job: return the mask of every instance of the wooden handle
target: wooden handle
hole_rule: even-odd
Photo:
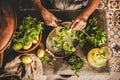
[[[3,61],[3,57],[4,53],[3,51],[1,54],[0,52],[0,68],[2,68]]]

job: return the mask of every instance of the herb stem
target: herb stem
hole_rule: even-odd
[[[87,37],[91,37],[83,30],[82,31]]]

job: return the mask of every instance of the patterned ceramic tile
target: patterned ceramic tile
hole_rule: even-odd
[[[106,10],[107,23],[108,27],[107,29],[108,31],[108,42],[109,40],[108,45],[110,47],[113,54],[113,58],[112,56],[110,60],[109,59],[110,65],[110,71],[113,72],[120,72],[120,0],[108,0],[108,5],[107,3],[108,9],[109,10]]]
[[[114,27],[115,26],[120,26],[120,10],[116,10],[116,11],[109,10],[109,12],[108,10],[106,14],[107,20],[107,25],[110,26]]]
[[[115,21],[115,26],[119,26],[120,28],[120,10],[116,10],[114,14],[113,20]]]
[[[108,29],[108,39],[111,40],[120,40],[120,27],[118,26],[114,26],[114,28],[110,27]]]
[[[107,25],[111,27],[112,26],[114,26],[114,21],[112,19],[114,16],[114,11],[106,11],[107,23]]]
[[[120,10],[120,0],[108,0],[108,6],[109,10]]]
[[[98,9],[108,9],[107,3],[108,5],[108,0],[100,0],[100,5],[99,3]]]
[[[111,49],[114,57],[115,56],[120,56],[120,40],[115,40],[113,41],[109,41],[108,47],[109,46]]]
[[[113,72],[120,72],[120,57],[112,57],[109,62],[110,62],[110,71]]]

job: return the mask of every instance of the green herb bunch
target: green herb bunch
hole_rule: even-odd
[[[50,58],[48,56],[45,55],[39,59],[42,61],[43,65],[44,64],[50,61]]]
[[[76,73],[74,74],[78,76],[77,73],[78,71],[79,73],[79,71],[83,66],[85,63],[85,61],[79,57],[75,56],[73,56],[69,59],[68,64],[71,70],[72,70]]]
[[[88,21],[86,28],[80,32],[79,39],[80,46],[82,47],[88,42],[92,44],[96,47],[98,47],[102,45],[104,45],[107,40],[106,35],[106,33],[103,28],[102,28],[98,26],[98,22],[96,18],[95,17],[91,17]]]

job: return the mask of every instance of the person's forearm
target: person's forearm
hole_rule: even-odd
[[[88,3],[87,7],[86,7],[82,13],[85,14],[82,16],[86,16],[84,17],[88,18],[98,6],[100,2],[100,0],[89,0]]]
[[[34,6],[37,10],[41,10],[44,9],[43,4],[42,6],[41,0],[31,0]]]

